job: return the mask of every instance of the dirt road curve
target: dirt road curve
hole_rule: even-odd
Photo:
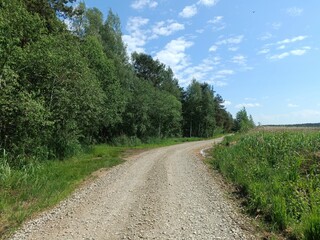
[[[14,240],[29,239],[35,240],[40,239],[85,239],[89,240],[108,239],[258,239],[246,230],[246,224],[244,219],[229,202],[224,193],[215,181],[205,165],[199,158],[199,151],[209,146],[218,139],[209,141],[193,142],[151,150],[132,157],[123,164],[101,173],[95,181],[81,188],[68,199],[52,210],[42,215],[37,219],[26,224],[13,238]]]

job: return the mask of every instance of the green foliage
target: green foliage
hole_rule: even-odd
[[[232,115],[228,112],[226,110],[224,104],[225,102],[223,98],[218,94],[217,94],[214,99],[215,105],[215,118],[217,129],[216,128],[215,132],[227,133],[231,132],[231,131],[233,127],[233,119]]]
[[[87,36],[84,40],[81,46],[83,55],[84,55],[92,72],[96,77],[100,84],[105,96],[103,106],[103,120],[102,125],[105,129],[110,126],[113,126],[121,121],[122,115],[125,109],[125,97],[122,93],[121,83],[116,77],[116,72],[114,64],[110,59],[108,59],[103,50],[103,46],[97,37],[93,36]]]
[[[183,126],[192,127],[191,136],[211,137],[215,133],[230,130],[230,115],[223,109],[221,96],[215,98],[213,89],[207,84],[194,83],[188,90],[185,97],[182,97],[182,90],[171,68],[147,55],[134,53],[130,62],[126,53],[126,48],[122,40],[120,18],[110,10],[105,23],[102,12],[97,9],[86,9],[85,4],[81,2],[74,10],[72,4],[76,0],[0,0],[0,7],[0,197],[0,234],[8,226],[16,226],[36,211],[52,205],[72,191],[85,176],[102,167],[108,167],[120,162],[118,156],[122,149],[103,146],[94,147],[93,153],[77,158],[70,158],[97,142],[109,142],[113,144],[139,147],[162,146],[196,139],[168,138],[182,136]],[[68,27],[62,19],[68,18]],[[147,146],[140,142],[149,142]]]
[[[255,124],[251,115],[250,114],[249,118],[247,112],[245,108],[242,108],[236,115],[236,117],[234,125],[234,130],[237,131],[242,132],[246,132],[255,127]]]
[[[263,215],[266,221],[270,223],[275,229],[284,230],[290,235],[300,239],[318,239],[319,235],[319,214],[320,193],[319,167],[320,136],[318,132],[291,132],[290,131],[273,133],[267,132],[255,132],[244,135],[236,135],[225,139],[224,143],[214,149],[211,163],[225,175],[225,176],[236,184],[241,192],[248,200],[247,205],[250,212],[254,214]]]
[[[162,90],[167,92],[171,94],[180,100],[181,94],[181,90],[178,84],[178,82],[175,78],[171,68],[166,66],[158,60],[154,60],[151,56],[143,53],[138,53],[134,52],[132,55],[133,67],[136,73],[137,77],[152,84],[156,89]]]
[[[162,91],[158,91],[154,90],[150,111],[150,115],[152,126],[151,132],[152,130],[153,132],[151,135],[159,137],[159,138],[164,137],[169,137],[180,136],[181,126],[180,121],[181,123],[181,103],[172,95],[166,92]]]
[[[125,46],[122,40],[121,23],[119,18],[118,15],[113,13],[111,9],[110,9],[108,14],[107,19],[101,29],[100,33],[105,52],[107,56],[108,57],[115,60],[117,63],[125,65],[127,64],[128,58],[127,58]]]
[[[183,100],[183,130],[184,136],[212,137],[215,134],[221,132],[230,132],[232,125],[232,117],[224,108],[222,104],[224,101],[220,95],[215,96],[212,86],[211,86],[206,83],[199,83],[194,79],[187,89],[184,95]]]
[[[134,52],[132,55],[133,66],[135,70],[138,77],[143,80],[148,81],[155,87],[159,87],[161,85],[163,76],[162,77],[161,71],[165,70],[165,65],[161,63],[157,60],[153,60],[153,58],[149,55],[142,53],[138,53]]]
[[[26,62],[20,63],[26,67],[22,77],[26,90],[36,92],[39,97],[44,99],[46,108],[50,115],[49,119],[53,124],[52,128],[48,130],[49,139],[47,139],[48,147],[52,148],[52,154],[61,157],[68,155],[68,151],[75,148],[82,142],[90,142],[90,138],[98,129],[101,117],[104,95],[99,82],[89,68],[87,61],[82,56],[79,43],[70,36],[65,34],[45,37],[26,49],[27,55]]]
[[[120,18],[110,10],[105,23],[101,11],[95,8],[88,10],[83,2],[73,9],[71,4],[75,0],[9,0],[3,0],[1,4],[0,21],[0,86],[1,90],[0,103],[0,149],[8,152],[8,163],[18,168],[36,159],[63,158],[79,152],[83,146],[99,141],[109,141],[126,136],[133,138],[145,139],[154,137],[163,138],[183,135],[209,137],[216,133],[231,130],[230,116],[223,107],[223,100],[218,94],[215,98],[212,86],[194,81],[189,87],[184,97],[171,68],[145,54],[133,53],[131,64],[126,54],[126,49],[122,40]],[[71,30],[61,21],[61,17],[69,17]]]

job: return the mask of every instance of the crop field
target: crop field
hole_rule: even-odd
[[[210,163],[216,168],[229,180],[235,184],[240,193],[245,199],[245,203],[249,212],[256,217],[262,218],[273,231],[282,232],[288,239],[320,239],[320,133],[319,129],[293,128],[260,128],[260,129],[249,133],[240,135],[228,136],[220,146],[216,147],[213,151]]]

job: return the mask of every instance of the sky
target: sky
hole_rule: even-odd
[[[146,53],[163,63],[171,67],[181,86],[186,88],[194,78],[200,82],[206,82],[213,86],[215,91],[223,97],[226,109],[234,116],[244,106],[257,124],[281,124],[314,123],[320,122],[320,0],[281,0],[277,1],[263,0],[149,0],[85,0],[86,7],[91,8],[95,7],[104,13],[105,17],[110,9],[119,16],[122,25],[123,39],[129,55],[134,51]]]

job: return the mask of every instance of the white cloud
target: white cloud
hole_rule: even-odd
[[[212,58],[209,58],[203,59],[201,63],[199,65],[193,66],[189,66],[188,68],[184,69],[183,73],[181,73],[183,82],[187,82],[194,78],[200,81],[212,82],[212,76],[211,76],[216,66],[220,63],[220,59],[216,57]]]
[[[284,53],[273,55],[270,57],[268,57],[272,60],[282,59],[291,55],[290,54],[289,52],[284,52]]]
[[[308,38],[309,37],[305,35],[302,35],[294,37],[290,38],[287,38],[283,40],[273,43],[269,43],[264,45],[263,48],[270,48],[272,46],[276,46],[278,45],[277,49],[282,49],[287,46],[286,45],[301,41],[302,41]]]
[[[221,81],[213,81],[213,83],[214,85],[219,87],[223,87],[229,85],[225,82]]]
[[[235,107],[239,109],[244,108],[242,107],[248,108],[261,107],[261,104],[259,103],[240,103],[242,104],[237,104]]]
[[[271,23],[273,24],[271,25],[274,30],[279,30],[281,28],[282,24],[281,22],[273,22],[275,23]]]
[[[226,25],[223,21],[223,16],[215,16],[213,19],[208,21],[209,24],[213,24],[213,31],[218,31],[223,30],[226,26]]]
[[[298,105],[289,103],[288,106],[288,107],[292,108],[296,108],[300,106]]]
[[[168,66],[170,66],[176,75],[179,75],[180,71],[181,71],[187,67],[190,63],[189,63],[187,54],[185,53],[186,49],[191,47],[194,43],[190,41],[188,41],[182,37],[179,38],[171,41],[166,45],[164,49],[158,52],[155,57],[157,59]]]
[[[148,24],[149,20],[150,19],[139,17],[134,17],[130,18],[127,24],[127,30],[130,32],[136,32],[140,31],[140,27],[144,26],[144,25]]]
[[[189,5],[191,6],[187,6],[182,10],[183,11],[179,13],[180,16],[184,18],[188,18],[192,17],[197,14],[197,10],[198,11],[196,6],[194,5]]]
[[[216,73],[219,75],[223,75],[221,76],[229,75],[233,75],[234,73],[234,71],[229,69],[223,69],[225,70],[221,70]]]
[[[175,32],[182,30],[184,30],[184,25],[179,23],[172,20],[166,20],[168,21],[163,21],[159,22],[154,25],[152,30],[154,35],[153,36],[152,38],[155,38],[159,36],[168,36],[174,33]]]
[[[148,37],[146,31],[142,30],[141,28],[149,23],[149,19],[140,17],[132,17],[134,18],[130,18],[128,22],[126,27],[129,33],[129,35],[123,35],[123,38],[122,36],[124,42],[127,46],[127,50],[129,55],[133,52],[135,51],[140,52],[144,52],[144,48],[143,48],[146,43]]]
[[[273,36],[271,33],[267,32],[265,33],[260,37],[257,39],[264,41],[265,41],[272,38]]]
[[[216,44],[218,45],[233,44],[240,44],[242,41],[244,37],[243,35],[237,35],[239,36],[232,37],[218,41]]]
[[[215,16],[213,19],[208,21],[208,23],[217,24],[222,22],[223,18],[223,16]]]
[[[288,8],[286,11],[288,15],[293,17],[297,17],[302,15],[304,10],[302,8],[294,7],[290,7],[292,8]]]
[[[306,54],[307,51],[311,49],[311,47],[307,46],[304,47],[300,49],[297,49],[286,52],[283,53],[270,56],[269,59],[274,60],[279,60],[287,57],[292,55],[293,56],[301,56],[305,54]]]
[[[306,50],[304,49],[298,49],[290,51],[291,54],[296,56],[300,56],[305,54],[306,52]]]
[[[230,101],[224,101],[222,105],[227,106],[233,105],[232,104],[232,102]]]
[[[227,85],[226,81],[221,81],[217,75],[216,72],[217,67],[219,66],[221,62],[221,58],[217,56],[210,56],[210,57],[203,59],[201,63],[197,65],[193,66],[191,66],[191,65],[179,72],[179,76],[180,84],[185,86],[189,84],[192,79],[194,78],[201,82],[206,82],[213,85],[221,87]],[[226,76],[221,75],[220,78],[225,78]]]
[[[290,38],[289,38],[273,43],[266,44],[264,45],[262,50],[257,53],[260,54],[265,54],[270,52],[270,48],[272,47],[276,50],[283,50],[287,48],[290,48],[293,43],[299,42],[304,40],[308,38],[308,36],[302,35],[294,37]],[[306,46],[299,49],[296,49],[288,51],[278,54],[268,55],[267,58],[271,60],[277,60],[285,58],[289,56],[299,56],[304,55],[307,51],[311,49],[311,47],[307,46]]]
[[[69,18],[67,18],[63,20],[64,23],[69,31],[74,31],[75,30],[73,26],[73,21]]]
[[[213,6],[217,4],[219,0],[199,0],[198,3],[199,4],[207,6]]]
[[[236,47],[229,47],[228,50],[234,52],[238,50],[240,48]]]
[[[286,48],[286,45],[282,45],[276,48],[279,50],[282,50]]]
[[[233,57],[231,61],[234,63],[241,65],[246,65],[247,59],[245,56],[241,55],[237,55]]]
[[[219,48],[217,47],[219,46],[213,45],[209,48],[209,52],[214,52]]]
[[[266,54],[270,52],[270,49],[264,49],[260,50],[257,54]]]
[[[131,7],[135,9],[142,9],[146,7],[152,8],[156,8],[158,5],[159,4],[155,1],[149,0],[137,0],[132,3]]]
[[[128,35],[123,35],[122,37],[123,41],[126,45],[127,47],[127,51],[129,55],[134,52],[145,52],[144,48],[143,47],[145,44],[146,43],[144,39],[140,38],[138,38]]]
[[[305,40],[308,36],[296,36],[298,37],[294,37],[290,39],[288,39],[288,38],[281,41],[278,41],[277,44],[280,45],[292,43],[299,41],[301,41]]]
[[[250,97],[247,97],[243,100],[248,101],[256,101],[258,99]]]

